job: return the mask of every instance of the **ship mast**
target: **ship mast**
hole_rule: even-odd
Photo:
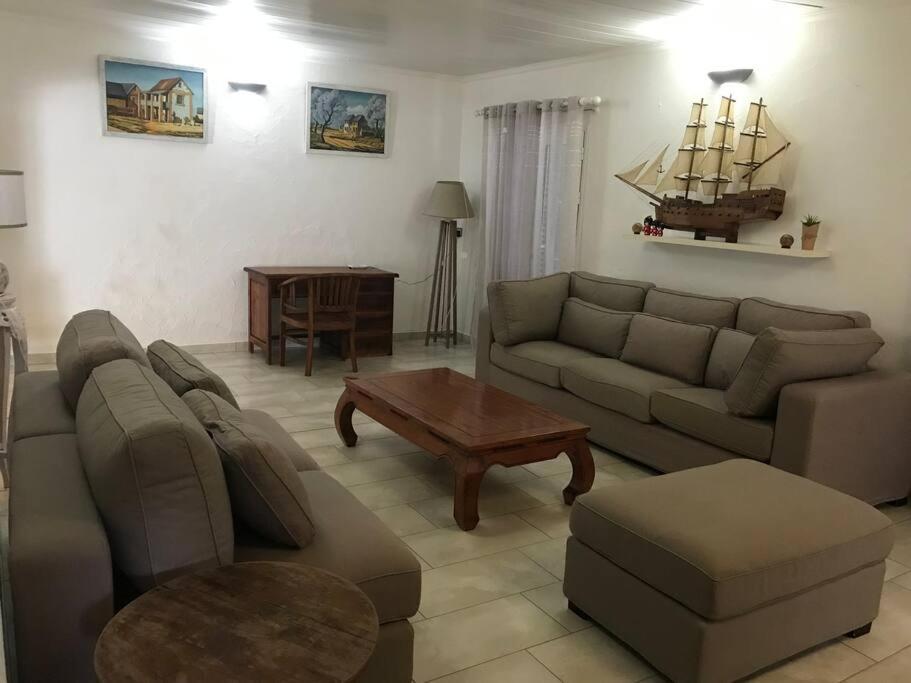
[[[684,199],[688,199],[696,156],[696,152],[698,141],[698,135],[702,120],[702,115],[705,106],[704,102],[704,98],[701,98],[699,104],[698,115],[696,120],[695,129],[696,132],[692,146],[689,167],[687,173],[686,187],[684,197]],[[692,124],[688,124],[689,128]]]
[[[753,182],[753,175],[752,171],[755,169],[756,151],[760,133],[760,124],[762,117],[762,113],[764,105],[762,97],[760,97],[758,105],[755,128],[753,134],[751,154],[749,165],[750,169],[748,180],[747,190],[750,190]]]
[[[731,109],[734,101],[731,93],[727,99],[727,105],[723,123],[723,131],[720,144],[721,148],[719,152],[719,158],[715,177],[713,202],[717,201],[721,180],[722,172],[724,165],[724,157],[727,150],[727,135],[729,127],[734,125],[731,121]]]

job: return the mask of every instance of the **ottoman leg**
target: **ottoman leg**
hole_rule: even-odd
[[[568,601],[568,609],[573,613],[579,617],[587,621],[591,621],[591,617],[579,607],[574,603],[572,601]]]
[[[870,633],[872,628],[872,622],[851,631],[844,635],[847,637],[853,639],[861,637]]]

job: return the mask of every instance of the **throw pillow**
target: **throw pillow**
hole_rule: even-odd
[[[758,335],[735,379],[725,394],[725,401],[732,414],[747,417],[766,417],[774,414],[781,389],[791,383],[853,375],[865,371],[869,360],[877,353],[884,343],[881,337],[869,328],[816,331],[788,331],[775,328],[768,328]]]
[[[717,329],[709,325],[685,323],[647,314],[635,314],[632,319],[627,340],[620,358],[621,361],[696,385],[702,384],[709,352]]]

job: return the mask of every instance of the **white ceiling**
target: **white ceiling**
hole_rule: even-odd
[[[0,0],[0,9],[23,13],[154,26],[165,24],[200,23],[212,18],[228,2],[252,3],[267,16],[270,27],[295,40],[302,41],[329,58],[339,58],[458,76],[464,76],[545,61],[591,55],[613,47],[648,42],[636,29],[647,22],[681,13],[699,4],[702,0]]]

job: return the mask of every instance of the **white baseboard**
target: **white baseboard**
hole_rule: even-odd
[[[244,341],[183,345],[182,348],[193,354],[238,352],[247,350],[248,341]],[[56,353],[33,353],[28,356],[29,366],[52,365],[56,364]],[[393,333],[393,341],[404,341],[425,339],[425,332],[421,331],[413,332],[399,332]],[[467,344],[471,342],[470,336],[460,332],[458,336],[458,342]]]

